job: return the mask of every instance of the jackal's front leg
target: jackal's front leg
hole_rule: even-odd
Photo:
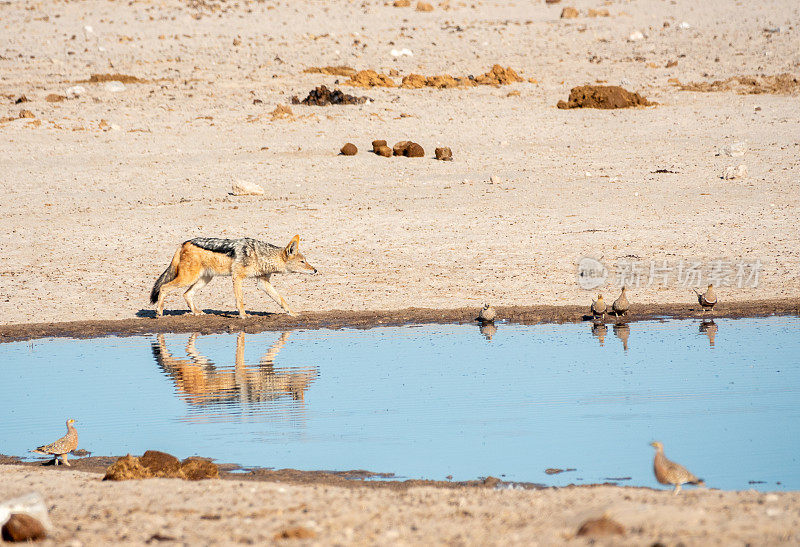
[[[259,285],[275,302],[279,304],[286,313],[294,317],[298,316],[298,314],[291,310],[287,303],[271,284],[268,278],[262,277],[259,280]]]
[[[243,301],[242,288],[242,284],[243,276],[237,275],[237,273],[233,273],[233,283],[234,293],[236,301],[236,305],[240,318],[245,318],[246,314]]]

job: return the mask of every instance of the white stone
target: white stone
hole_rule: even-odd
[[[738,141],[731,144],[725,145],[722,149],[722,153],[727,156],[732,157],[739,157],[744,156],[747,150],[747,143],[743,141]]]
[[[122,82],[116,81],[109,81],[105,83],[104,89],[109,92],[115,93],[125,91],[125,86]]]
[[[80,85],[75,85],[67,89],[65,94],[69,98],[75,98],[81,95],[86,92],[86,88]]]
[[[747,177],[747,168],[745,164],[740,164],[736,166],[729,166],[724,169],[723,172],[722,178],[726,180],[742,179]]]
[[[262,195],[265,193],[264,189],[260,185],[247,181],[241,180],[237,180],[232,187],[232,193],[235,195]]]
[[[679,28],[682,30],[687,30],[691,28],[691,26],[688,22],[684,21],[679,24]]]
[[[492,175],[490,178],[490,183],[495,184],[501,184],[503,183],[503,179],[495,175]]]
[[[637,41],[644,39],[644,35],[639,31],[637,30],[630,34],[628,38],[628,41],[632,42]]]

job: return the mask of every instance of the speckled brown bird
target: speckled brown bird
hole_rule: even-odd
[[[654,473],[659,483],[664,484],[671,484],[675,486],[674,494],[677,495],[680,491],[682,484],[689,484],[700,485],[704,484],[702,480],[698,478],[684,467],[666,458],[663,451],[663,447],[662,443],[656,441],[649,444],[657,450],[654,459]]]
[[[598,294],[597,300],[592,302],[590,309],[592,316],[596,318],[599,316],[604,319],[605,317],[607,307],[603,299],[602,294]]]
[[[488,323],[494,321],[496,317],[496,311],[491,305],[487,303],[483,307],[480,311],[477,319],[483,323]]]
[[[626,296],[626,287],[622,287],[621,293],[619,297],[612,303],[612,309],[616,316],[623,316],[627,315],[630,305],[628,300]]]
[[[36,448],[31,452],[54,456],[54,464],[58,465],[59,456],[64,465],[70,466],[67,456],[68,453],[76,449],[78,445],[78,434],[73,425],[75,419],[68,419],[66,423],[67,430],[67,434],[53,443]]]
[[[709,284],[706,293],[700,293],[697,289],[693,289],[697,296],[698,301],[702,308],[704,315],[706,311],[711,311],[717,302],[717,297],[713,288],[713,284]]]

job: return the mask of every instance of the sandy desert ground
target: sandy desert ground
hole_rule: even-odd
[[[793,297],[800,295],[800,254],[795,221],[800,203],[800,112],[797,85],[762,94],[681,91],[676,82],[708,82],[739,76],[800,74],[800,5],[790,0],[747,3],[727,0],[598,2],[448,2],[427,13],[382,2],[105,2],[0,2],[0,119],[2,169],[0,323],[130,318],[151,308],[146,297],[181,241],[197,236],[254,237],[281,244],[300,233],[302,251],[322,272],[316,277],[284,276],[273,283],[297,310],[384,310],[410,307],[449,308],[480,305],[587,304],[591,295],[576,283],[576,266],[583,256],[599,258],[613,274],[633,262],[643,276],[627,281],[636,302],[694,302],[688,285],[704,283],[716,260],[724,261],[728,285],[719,288],[721,301]],[[357,88],[333,84],[346,78],[302,72],[312,66],[341,65],[403,75],[480,75],[496,63],[515,69],[526,81],[507,86],[452,89]],[[572,86],[596,83],[620,84],[660,104],[654,107],[619,110],[557,110]],[[272,120],[271,111],[323,83],[373,100],[356,106],[291,106],[293,117]],[[147,80],[113,93],[102,83],[83,83],[85,94],[58,102],[46,101],[94,74],[121,73]],[[426,158],[384,158],[368,153],[372,139],[415,140],[425,148]],[[234,310],[229,280],[215,280],[197,298],[205,309]],[[280,311],[268,296],[248,284],[244,292],[248,310]],[[265,196],[229,196],[237,179],[262,184]],[[700,261],[705,277],[678,283],[676,266]],[[747,269],[744,287],[737,287],[737,264],[760,263],[757,288]],[[722,180],[724,167],[746,164],[746,179]],[[667,260],[668,275],[648,283],[650,266]],[[454,162],[433,160],[435,146],[451,146]],[[337,155],[344,142],[354,142],[361,151],[351,158]],[[722,149],[746,142],[745,156],[729,158]],[[558,17],[566,4],[578,8],[578,18]],[[588,17],[589,8],[609,10],[609,17]],[[185,309],[177,293],[166,308]],[[414,56],[393,57],[390,50],[405,48]],[[36,117],[18,119],[22,109]]]
[[[800,253],[796,222],[800,207],[800,4],[794,0],[608,1],[599,0],[435,2],[430,13],[381,1],[66,1],[0,0],[0,324],[131,318],[149,313],[148,291],[180,243],[195,236],[254,237],[281,245],[300,233],[302,250],[321,274],[275,278],[275,286],[298,311],[476,307],[485,301],[507,306],[586,305],[597,290],[615,293],[614,276],[590,293],[576,283],[577,264],[584,256],[598,259],[615,275],[634,264],[641,275],[627,280],[634,303],[695,303],[688,286],[707,283],[715,263],[721,301],[797,298],[800,294]],[[161,479],[110,485],[87,473],[1,466],[0,486],[4,498],[36,488],[49,500],[57,544],[162,541],[186,543],[267,542],[289,527],[311,530],[308,544],[559,544],[571,539],[581,521],[607,511],[629,531],[614,544],[798,544],[798,494],[701,491],[678,496],[643,489],[608,487],[531,491],[412,489],[405,492],[226,481],[187,483]],[[344,85],[344,77],[303,72],[310,67],[341,65],[391,74],[398,85],[407,74],[479,76],[496,64],[515,69],[525,81],[508,85],[445,89],[361,88]],[[556,109],[573,86],[598,83],[623,86],[659,103],[655,106],[620,110]],[[320,107],[289,104],[320,84],[372,99],[361,105]],[[741,87],[709,92],[682,90],[682,84],[789,74],[780,89]],[[372,139],[414,140],[425,148],[425,158],[383,158],[368,152]],[[204,309],[234,310],[230,282],[214,280],[197,298]],[[248,284],[244,296],[249,311],[279,311],[267,296]],[[230,196],[232,184],[240,180],[263,185],[264,196]],[[122,90],[86,79],[108,73],[135,76]],[[678,265],[698,264],[703,277],[678,280]],[[724,181],[723,169],[746,164],[748,176]],[[433,160],[436,146],[450,146],[454,162]],[[360,148],[353,158],[337,155],[347,141]],[[278,105],[291,106],[291,117],[272,117]],[[578,18],[560,19],[564,6],[578,8]],[[183,299],[174,294],[166,308],[185,309]],[[649,269],[665,263],[667,267],[652,284]],[[414,55],[394,57],[390,50],[407,48]],[[75,84],[86,91],[61,100]],[[608,10],[608,16],[589,17],[589,9]],[[758,283],[747,269],[758,263]]]
[[[700,490],[673,496],[670,491],[605,486],[536,490],[503,490],[488,488],[451,489],[419,487],[402,490],[358,487],[302,486],[229,480],[188,482],[177,479],[152,479],[114,483],[104,482],[95,473],[2,465],[0,469],[0,486],[4,495],[15,496],[35,489],[44,496],[55,528],[50,538],[41,544],[75,545],[124,544],[177,544],[288,543],[275,537],[287,533],[291,544],[356,545],[550,545],[570,543],[586,544],[591,538],[575,536],[584,521],[606,515],[625,527],[625,535],[593,538],[599,544],[628,545],[753,545],[796,544],[800,539],[800,494],[788,493],[727,492]]]

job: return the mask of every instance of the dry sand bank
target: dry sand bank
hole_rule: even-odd
[[[149,307],[146,294],[180,242],[195,236],[254,237],[281,244],[299,232],[302,250],[322,275],[277,277],[275,285],[297,311],[475,307],[485,301],[506,305],[588,305],[590,294],[576,284],[576,264],[583,255],[601,258],[611,271],[622,261],[634,261],[644,272],[653,264],[701,261],[707,273],[713,260],[762,263],[758,287],[719,287],[721,302],[796,297],[800,292],[800,254],[796,226],[800,201],[799,111],[796,94],[681,91],[675,83],[708,82],[742,76],[800,72],[800,5],[791,0],[738,4],[726,0],[608,3],[609,17],[586,17],[599,3],[577,0],[578,19],[558,19],[564,4],[453,1],[428,13],[377,2],[181,2],[120,4],[100,1],[44,3],[25,0],[0,4],[0,117],[17,118],[23,108],[36,116],[0,123],[2,261],[0,265],[0,324],[130,318]],[[356,88],[333,84],[340,77],[302,72],[312,66],[343,65],[401,75],[480,75],[496,62],[514,68],[526,81],[508,86],[447,89]],[[598,81],[622,85],[660,104],[654,107],[609,111],[556,109],[572,87]],[[293,117],[271,120],[270,111],[322,83],[374,99],[363,105],[318,107],[292,105]],[[632,287],[631,298],[638,303],[694,302],[687,285],[677,283],[674,268],[671,280]],[[146,80],[112,93],[103,82],[82,84],[87,91],[78,98],[49,103],[46,99],[95,74],[122,73]],[[384,158],[365,152],[375,138],[418,141],[426,150],[426,158]],[[201,308],[233,310],[230,282],[217,279],[197,297]],[[265,196],[229,197],[232,182],[240,179],[264,185]],[[278,307],[248,284],[244,292],[248,309],[274,311]],[[721,180],[722,169],[742,162],[749,168],[746,179]],[[741,140],[748,143],[744,157],[729,157],[719,151]],[[453,162],[432,160],[434,146],[452,147]],[[336,156],[348,140],[360,146],[357,157]],[[389,50],[409,48],[414,56],[393,57]],[[184,309],[183,300],[175,294],[167,309]],[[643,40],[627,40],[638,29]]]
[[[606,513],[625,527],[627,535],[603,541],[617,545],[672,544],[696,545],[797,543],[800,523],[800,494],[788,493],[726,492],[707,490],[685,492],[675,497],[669,491],[603,486],[536,490],[450,489],[422,487],[405,490],[350,488],[318,485],[302,486],[273,483],[217,480],[197,482],[163,479],[107,483],[92,473],[0,465],[0,489],[6,498],[37,489],[47,500],[55,531],[43,544],[82,545],[156,542],[171,544],[271,543],[285,531],[290,536],[306,536],[301,544],[401,544],[544,545],[575,541],[586,544],[586,538],[573,539],[582,522]]]

